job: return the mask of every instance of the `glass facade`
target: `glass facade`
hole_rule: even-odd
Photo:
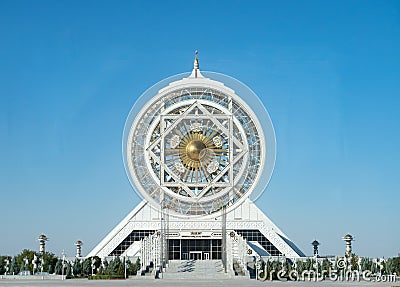
[[[240,230],[234,230],[241,236],[248,241],[256,241],[272,256],[280,256],[284,255],[266,238],[259,230],[249,230],[243,229],[245,230],[238,229]]]
[[[209,239],[200,238],[196,239],[168,239],[168,254],[170,260],[179,260],[200,259],[204,260],[221,259],[222,243],[222,239]],[[252,230],[240,229],[235,231],[248,241],[256,241],[272,256],[282,256],[283,254],[258,230]],[[139,241],[147,236],[155,233],[155,230],[133,230],[108,256],[121,256],[135,241]]]
[[[192,259],[197,260],[206,260],[221,259],[222,241],[221,239],[169,239],[169,260],[188,260]]]
[[[114,251],[109,254],[109,256],[119,256],[125,252],[129,247],[132,244],[136,241],[140,241],[142,239],[147,236],[155,233],[155,230],[134,230],[113,250]]]

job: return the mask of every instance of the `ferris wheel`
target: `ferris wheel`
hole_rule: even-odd
[[[123,155],[126,170],[131,183],[136,191],[155,208],[164,208],[176,216],[201,216],[213,214],[223,208],[228,211],[236,207],[249,197],[254,200],[263,192],[271,177],[275,161],[276,148],[274,131],[270,117],[258,97],[245,85],[233,78],[212,72],[199,72],[197,55],[193,72],[174,76],[161,81],[146,91],[134,105],[129,115],[125,126],[123,144]]]

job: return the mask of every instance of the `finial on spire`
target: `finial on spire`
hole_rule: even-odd
[[[191,75],[190,74],[189,78],[204,78],[200,71],[199,67],[198,54],[198,50],[195,50],[194,66]]]
[[[197,79],[197,70],[199,69],[198,54],[198,50],[196,50],[195,53],[194,66],[195,76]]]

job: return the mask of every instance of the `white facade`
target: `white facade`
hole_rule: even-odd
[[[288,258],[295,258],[304,257],[304,255],[295,245],[254,203],[248,199],[232,212],[227,214],[226,227],[228,235],[232,230],[257,230],[261,232],[269,242],[279,250],[280,254]],[[146,231],[144,230],[159,231],[161,228],[161,221],[160,212],[150,206],[146,201],[143,201],[134,209],[88,254],[89,257],[94,256],[104,257],[113,255],[113,253],[122,242],[134,231]],[[200,239],[201,238],[222,238],[221,232],[222,228],[221,215],[216,214],[194,219],[185,219],[169,216],[169,239],[182,238]],[[121,253],[117,253],[114,255],[131,256],[140,256],[140,240],[135,244],[133,244]]]
[[[226,260],[231,266],[234,259],[243,264],[246,256],[284,256],[288,258],[296,258],[305,256],[288,238],[253,202],[264,190],[272,174],[275,161],[275,136],[269,116],[259,99],[250,89],[238,81],[225,75],[215,74],[217,79],[205,76],[200,72],[196,55],[193,71],[190,75],[157,85],[145,92],[132,109],[124,131],[124,161],[127,173],[133,186],[144,199],[90,252],[88,256],[139,256],[145,263],[167,259],[222,259],[226,246]],[[225,211],[226,221],[222,219]]]

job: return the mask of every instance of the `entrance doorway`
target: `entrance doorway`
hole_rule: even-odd
[[[168,243],[169,257],[167,257],[171,260],[212,260],[221,259],[222,249],[222,239],[210,239],[200,238],[198,239],[169,239]]]
[[[200,251],[190,251],[190,260],[202,260],[202,252]]]

